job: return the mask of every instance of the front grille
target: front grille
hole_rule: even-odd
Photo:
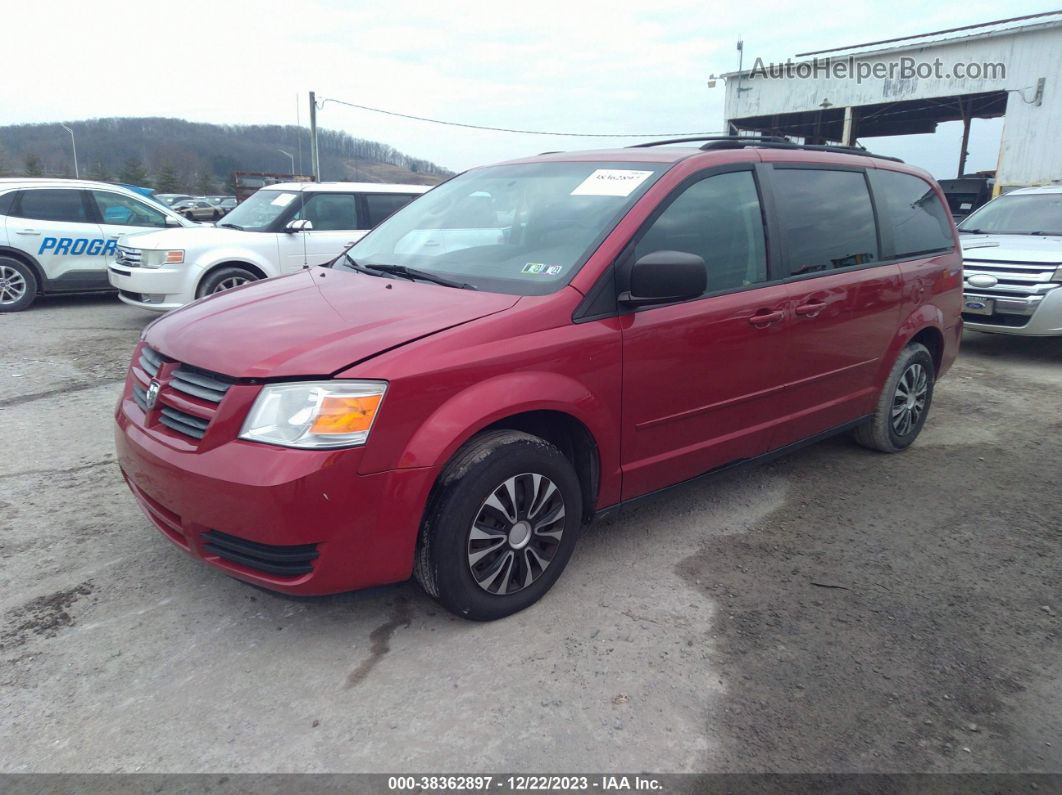
[[[982,315],[970,313],[963,313],[962,316],[964,322],[982,325],[995,325],[1014,328],[1020,328],[1028,325],[1031,317],[1023,315],[1008,314],[997,312],[990,315]]]
[[[159,420],[162,424],[178,432],[196,439],[202,439],[209,424],[209,420],[200,418],[169,406],[163,406]]]
[[[215,555],[227,561],[274,575],[295,577],[312,571],[312,561],[318,557],[317,544],[287,545],[270,545],[251,541],[213,530],[202,533],[205,552]]]
[[[139,363],[141,367],[151,378],[155,378],[164,360],[159,354],[147,346],[143,346],[139,359]]]
[[[116,250],[116,263],[128,267],[141,267],[142,252],[140,249],[118,246]]]
[[[143,345],[132,371],[134,377],[131,392],[132,401],[148,416],[148,427],[154,424],[154,420],[170,431],[196,441],[204,438],[212,418],[235,379],[185,364],[177,364],[151,348]],[[148,407],[147,395],[151,382],[156,380],[161,384],[156,406]]]
[[[1058,265],[1053,263],[1035,263],[1029,262],[985,260],[966,257],[963,262],[965,279],[982,274],[991,276],[997,279],[997,284],[990,288],[977,288],[967,285],[972,289],[984,294],[1017,297],[1043,295],[1058,287],[1059,283],[1051,281]]]
[[[229,388],[233,383],[233,379],[186,365],[181,365],[172,374],[171,388],[212,403],[220,403]]]

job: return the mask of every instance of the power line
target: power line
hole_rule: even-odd
[[[472,129],[530,135],[597,138],[663,138],[718,134],[714,132],[674,132],[633,134],[629,133],[617,134],[596,134],[516,129],[496,127],[440,120],[371,107],[332,98],[324,98],[317,103],[319,108],[330,102],[375,113],[435,124]]]

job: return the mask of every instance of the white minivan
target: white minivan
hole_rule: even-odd
[[[126,188],[102,182],[55,178],[0,178],[0,312],[24,311],[41,294],[111,290],[108,280],[108,259],[113,255],[120,235],[152,229],[193,227],[197,225],[162,205]]]
[[[164,230],[122,237],[109,267],[109,278],[124,303],[160,312],[178,308],[200,297],[257,280],[295,271],[334,259],[377,224],[427,190],[431,186],[338,182],[330,183],[282,183],[262,188],[223,217],[214,227]]]

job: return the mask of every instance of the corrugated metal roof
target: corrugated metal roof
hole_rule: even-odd
[[[1030,29],[1062,25],[1062,10],[1005,19],[914,35],[796,54],[798,58],[826,55],[831,58],[846,57],[852,55],[863,55],[913,47],[921,47],[975,38],[981,38]]]

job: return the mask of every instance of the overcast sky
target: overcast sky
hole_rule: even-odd
[[[745,39],[746,66],[757,56],[776,62],[801,52],[1051,10],[1041,2],[966,0],[962,2],[853,2],[807,5],[746,0],[737,4],[697,0],[477,2],[470,0],[277,1],[136,3],[107,1],[35,2],[9,3],[4,12],[6,78],[0,82],[0,123],[50,122],[114,116],[162,116],[217,123],[295,123],[297,95],[303,124],[307,123],[306,92],[417,115],[499,127],[597,133],[673,133],[718,131],[723,125],[723,83],[709,89],[706,76],[737,68],[736,39]],[[453,169],[554,149],[595,148],[629,141],[563,138],[474,131],[403,120],[329,104],[319,114],[319,125],[382,142]],[[867,141],[874,150],[898,155],[943,177],[953,176],[958,154],[960,124],[941,125],[939,134]],[[974,121],[969,170],[994,168],[1002,120]]]

